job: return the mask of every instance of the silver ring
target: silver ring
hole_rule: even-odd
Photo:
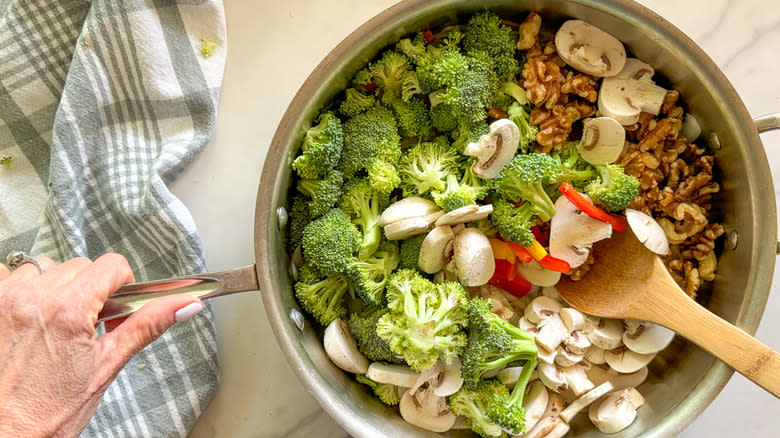
[[[12,272],[17,269],[26,263],[32,263],[39,269],[41,273],[45,272],[45,267],[40,261],[35,258],[28,255],[21,251],[14,251],[9,254],[6,260],[8,266]]]

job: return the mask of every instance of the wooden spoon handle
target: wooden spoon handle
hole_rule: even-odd
[[[666,303],[666,314],[663,322],[659,322],[689,339],[780,399],[780,354],[742,330],[725,321],[684,295],[679,299],[673,299]]]

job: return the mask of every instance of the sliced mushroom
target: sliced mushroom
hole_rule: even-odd
[[[601,400],[592,404],[589,408],[589,418],[598,429],[603,433],[609,434],[616,433],[626,428],[632,424],[636,417],[638,408],[643,405],[645,401],[641,394],[635,388],[631,387],[610,393]]]
[[[406,197],[392,204],[383,211],[378,220],[378,225],[383,227],[391,223],[411,218],[424,217],[435,212],[440,211],[439,207],[431,201],[420,197]]]
[[[595,385],[587,376],[585,367],[576,365],[562,368],[562,373],[566,382],[566,386],[573,392],[575,396],[579,396],[595,387]]]
[[[568,423],[583,409],[601,397],[614,389],[613,385],[609,382],[605,382],[600,385],[595,387],[573,402],[560,413],[561,418]]]
[[[550,230],[549,249],[550,255],[567,261],[571,268],[579,267],[587,260],[592,243],[602,240],[611,236],[612,230],[610,225],[592,218],[578,209],[563,195],[555,202],[556,214],[552,217]]]
[[[550,351],[540,347],[538,349],[537,356],[540,362],[543,362],[551,365],[555,364],[555,358],[557,357],[558,351],[557,349]]]
[[[544,268],[535,261],[532,260],[527,263],[522,262],[518,262],[517,267],[517,272],[521,274],[524,278],[533,284],[538,286],[547,287],[554,286],[560,279],[561,273]]]
[[[401,415],[408,423],[433,432],[444,432],[450,429],[455,422],[455,415],[451,413],[445,397],[435,396],[433,387],[428,386],[424,386],[415,391],[409,390],[405,392],[400,401],[399,408]]]
[[[630,58],[626,60],[624,68],[617,76],[603,79],[598,95],[598,109],[604,115],[613,118],[624,126],[636,123],[641,112],[646,112],[658,116],[666,94],[667,90],[656,85],[652,80],[653,69],[648,65],[636,59]]]
[[[625,212],[628,223],[632,231],[639,241],[651,251],[659,255],[667,255],[670,249],[667,237],[662,227],[650,216],[640,211],[632,209],[626,209]]]
[[[540,380],[544,383],[546,387],[553,391],[556,391],[567,384],[566,379],[560,367],[540,361],[537,369]]]
[[[465,286],[478,286],[486,284],[494,274],[495,268],[495,260],[493,254],[491,245],[487,237],[479,229],[473,228],[468,228],[455,236],[454,242],[454,255],[453,259],[457,271],[457,275],[461,283]]]
[[[645,381],[648,375],[648,367],[643,367],[633,373],[623,374],[603,365],[593,365],[586,369],[586,373],[591,381],[597,386],[608,381],[613,384],[615,390],[631,387],[637,387]]]
[[[558,416],[563,408],[563,402],[558,394],[548,392],[548,400],[546,408],[541,417],[533,427],[529,426],[527,431],[523,434],[514,436],[517,438],[540,438],[544,437],[554,429],[559,424],[564,421]]]
[[[483,135],[476,143],[471,143],[467,145],[464,151],[464,155],[476,157],[477,161],[472,166],[472,172],[477,176],[481,178],[490,179],[495,178],[503,167],[515,156],[520,139],[520,133],[519,129],[515,123],[508,119],[500,119],[491,123],[488,134]]]
[[[436,226],[463,224],[469,222],[477,221],[488,217],[493,211],[492,203],[485,205],[469,205],[447,212],[436,221]]]
[[[337,318],[330,323],[326,329],[323,338],[324,349],[333,363],[343,370],[358,374],[365,374],[369,367],[369,362],[358,349],[354,338],[349,331],[346,325],[342,320]]]
[[[581,330],[584,326],[585,322],[585,317],[582,313],[577,310],[573,308],[566,307],[561,309],[559,313],[561,319],[566,327],[570,331],[577,331]]]
[[[624,346],[613,350],[607,350],[605,353],[605,361],[611,368],[620,373],[633,373],[646,366],[652,360],[655,355],[654,353],[646,354],[639,354]]]
[[[570,333],[564,340],[564,345],[566,349],[575,354],[580,355],[584,355],[589,348],[591,348],[592,344],[586,335],[580,331],[576,330]]]
[[[537,324],[531,323],[524,315],[523,317],[519,318],[517,324],[518,327],[530,333],[534,334],[538,333],[538,329],[536,325]]]
[[[636,353],[645,354],[657,353],[668,346],[675,334],[675,332],[664,327],[652,323],[642,322],[634,330],[626,330],[623,334],[622,339],[625,346]]]
[[[625,144],[625,130],[623,126],[613,118],[607,117],[598,117],[583,120],[583,129],[582,138],[577,148],[582,158],[589,163],[596,165],[604,165],[614,163],[618,158],[622,152]]]
[[[389,224],[384,227],[385,237],[389,240],[402,240],[420,234],[425,233],[432,229],[432,224],[424,217],[416,217],[402,220]]]
[[[615,76],[622,70],[626,61],[626,53],[623,44],[610,34],[590,24],[580,20],[569,20],[562,24],[555,36],[555,46],[560,57],[570,66],[584,73],[599,77]]]
[[[463,223],[459,223],[461,224],[457,224],[454,226],[452,226],[452,230],[455,235],[459,234],[459,233],[467,228],[465,224]]]
[[[447,225],[444,225],[436,227],[427,234],[421,245],[418,260],[418,266],[424,273],[433,274],[442,270],[449,262],[453,247],[453,243],[455,236],[451,228]]]
[[[542,325],[535,337],[537,345],[548,351],[554,351],[569,333],[558,314],[554,314],[548,318],[543,326]]]
[[[585,360],[593,364],[602,364],[606,363],[604,355],[606,350],[592,344],[585,352]]]
[[[573,353],[566,348],[563,345],[558,347],[557,352],[554,363],[562,367],[570,367],[582,361],[585,356],[581,354],[577,354]]]
[[[434,394],[440,397],[446,397],[452,395],[460,389],[464,381],[461,372],[461,363],[459,359],[455,358],[452,363],[446,365],[444,371],[440,373],[436,381],[432,383],[434,390]]]
[[[592,329],[587,335],[592,344],[606,350],[610,350],[615,349],[622,345],[623,326],[620,320],[601,318],[597,326]]]
[[[365,374],[372,380],[379,383],[391,384],[405,388],[411,388],[419,378],[420,373],[413,371],[408,366],[389,364],[381,362],[374,362],[369,365]]]
[[[585,319],[585,323],[583,327],[581,331],[587,335],[600,325],[600,318],[592,315],[584,314]]]
[[[558,313],[562,306],[557,301],[545,296],[539,296],[531,301],[525,310],[524,317],[530,322],[538,325],[552,316]]]
[[[549,398],[549,394],[545,386],[542,382],[538,380],[527,385],[523,399],[523,407],[525,410],[525,422],[526,430],[533,428],[540,419],[546,410]]]

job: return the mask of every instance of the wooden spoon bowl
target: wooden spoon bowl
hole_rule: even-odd
[[[643,320],[667,327],[695,343],[776,396],[780,398],[780,355],[742,330],[730,324],[707,310],[685,294],[670,275],[660,258],[644,247],[631,231],[614,233],[612,238],[594,244],[596,259],[590,272],[580,281],[572,281],[564,276],[556,286],[561,297],[571,306],[585,313],[598,317]]]

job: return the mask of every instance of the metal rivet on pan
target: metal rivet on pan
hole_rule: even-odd
[[[305,322],[303,314],[299,311],[294,308],[289,311],[290,312],[289,316],[293,323],[299,331],[303,331],[304,327],[304,322]]]
[[[279,230],[283,229],[286,225],[288,220],[288,215],[285,208],[283,206],[279,206],[276,211],[277,215],[277,225]]]
[[[737,247],[739,236],[738,232],[735,230],[730,230],[728,233],[726,244],[729,249],[734,250],[737,248]]]
[[[708,131],[705,136],[705,139],[708,145],[711,150],[716,151],[721,149],[721,144],[718,135],[713,131]]]

